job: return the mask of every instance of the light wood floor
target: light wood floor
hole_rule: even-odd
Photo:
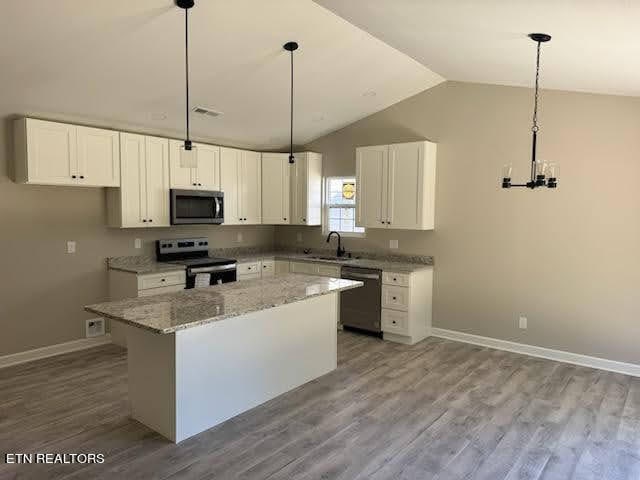
[[[0,452],[105,453],[106,461],[101,465],[0,465],[0,478],[153,479],[374,479],[586,479],[611,480],[640,478],[640,379],[621,375],[433,338],[409,348],[350,333],[339,334],[339,366],[338,370],[175,446],[128,417],[125,351],[111,345],[0,370]]]

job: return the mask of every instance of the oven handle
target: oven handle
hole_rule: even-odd
[[[192,268],[189,270],[189,274],[206,273],[223,271],[236,270],[236,264],[231,264],[229,265],[216,266],[206,267]]]

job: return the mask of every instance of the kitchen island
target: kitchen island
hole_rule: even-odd
[[[85,310],[127,325],[129,394],[132,417],[175,442],[179,442],[335,369],[337,365],[338,296],[340,291],[360,287],[362,282],[298,274],[288,274],[262,279],[231,283],[167,294],[136,298],[87,306]]]

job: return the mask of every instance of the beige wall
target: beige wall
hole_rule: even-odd
[[[159,238],[199,235],[208,237],[212,246],[234,246],[271,245],[273,241],[273,226],[252,227],[210,226],[123,230],[106,228],[105,189],[23,185],[13,183],[10,178],[13,174],[12,153],[12,133],[10,117],[16,111],[0,113],[0,261],[2,278],[0,292],[0,356],[84,337],[84,320],[92,316],[82,311],[82,305],[107,300],[107,271],[105,265],[105,257],[146,253],[153,253],[153,241]],[[66,253],[66,240],[76,240],[78,253],[71,255]],[[144,250],[135,250],[134,238],[141,238],[144,242]],[[237,232],[243,232],[243,243],[236,243]]]
[[[502,190],[499,186],[501,165],[513,161],[516,179],[524,179],[529,169],[531,89],[447,82],[311,143],[307,148],[324,153],[324,175],[353,175],[355,169],[354,150],[356,146],[428,139],[438,142],[436,229],[432,232],[412,232],[368,230],[366,240],[346,239],[346,249],[386,249],[390,239],[399,239],[400,252],[435,255],[434,320],[435,326],[477,334],[640,364],[640,350],[637,345],[640,334],[640,186],[640,99],[553,91],[542,93],[540,158],[560,162],[560,188],[555,191]],[[276,241],[293,245],[326,246],[319,228],[277,227]],[[529,330],[518,330],[518,315],[528,315]],[[296,243],[296,233],[303,233],[303,243]]]

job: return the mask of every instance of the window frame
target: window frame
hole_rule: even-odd
[[[322,196],[323,200],[322,205],[322,227],[321,232],[324,237],[330,232],[329,225],[329,215],[330,207],[340,206],[340,208],[354,208],[354,225],[355,227],[356,213],[356,205],[331,204],[329,201],[329,184],[331,180],[337,180],[354,179],[354,183],[356,184],[356,199],[358,194],[358,187],[355,176],[341,175],[343,176],[333,176],[325,177],[322,186]],[[366,227],[358,227],[363,228],[364,232],[349,232],[337,231],[343,237],[362,238],[366,237]]]

